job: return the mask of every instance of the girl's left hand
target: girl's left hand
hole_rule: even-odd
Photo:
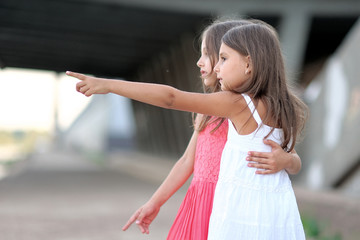
[[[272,147],[271,152],[258,152],[252,151],[248,152],[246,160],[250,162],[248,163],[248,167],[257,168],[255,174],[271,174],[276,173],[288,167],[291,162],[293,158],[292,153],[288,153],[283,150],[280,145],[273,141],[265,139],[264,143]]]

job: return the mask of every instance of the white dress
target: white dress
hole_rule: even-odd
[[[258,125],[258,129],[252,133],[247,135],[239,135],[229,119],[228,139],[222,154],[219,177],[215,191],[212,213],[210,219],[208,240],[233,240],[237,239],[246,240],[305,240],[305,236],[296,201],[291,182],[285,169],[275,174],[261,175],[255,173],[256,169],[247,166],[246,156],[248,151],[252,151],[271,152],[271,147],[263,144],[263,139],[272,128],[262,123],[262,121],[249,96],[243,95]],[[283,134],[281,129],[276,129],[268,138],[280,144]]]

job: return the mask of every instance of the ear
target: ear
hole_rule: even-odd
[[[246,65],[245,74],[247,74],[251,73],[252,69],[252,64],[250,56],[248,56],[250,55],[246,56]]]

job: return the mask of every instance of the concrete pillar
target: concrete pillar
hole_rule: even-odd
[[[311,25],[311,20],[309,15],[307,11],[303,9],[294,9],[296,8],[287,10],[282,16],[282,19],[279,28],[279,32],[281,44],[282,49],[285,61],[285,65],[290,82],[297,82],[299,77],[306,49],[307,42],[310,29]]]
[[[137,128],[137,138],[140,149],[149,152],[161,155],[165,155],[180,156],[185,150],[192,133],[192,128],[191,113],[165,109],[160,108],[140,103],[133,102],[135,113]],[[194,36],[190,34],[185,34],[180,38],[179,42],[173,45],[167,50],[158,55],[154,58],[143,68],[139,71],[138,76],[134,78],[138,81],[167,84],[186,91],[202,91],[201,86],[201,81],[199,77],[199,72],[196,63],[198,56],[194,48]]]

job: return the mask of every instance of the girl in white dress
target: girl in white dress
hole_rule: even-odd
[[[239,134],[229,119],[228,138],[222,154],[220,170],[218,181],[215,191],[212,214],[210,219],[208,240],[229,239],[262,239],[282,240],[301,239],[305,239],[303,228],[297,206],[296,200],[288,174],[284,169],[279,172],[271,175],[257,175],[253,169],[248,168],[246,159],[248,151],[272,151],[262,142],[265,136],[281,145],[284,134],[282,129],[275,128],[272,133],[268,135],[272,130],[272,127],[264,124],[251,99],[248,95],[243,94],[243,96],[253,114],[252,118],[258,126],[255,131],[243,135]]]
[[[220,82],[222,91],[216,93],[206,94],[185,92],[165,85],[103,79],[96,78],[70,72],[66,73],[81,80],[76,86],[77,90],[85,95],[113,93],[139,101],[165,108],[194,112],[214,116],[223,117],[229,119],[229,127],[228,140],[222,155],[219,177],[215,192],[213,210],[210,220],[208,240],[232,240],[236,239],[249,240],[292,240],[305,239],[303,228],[301,223],[296,201],[288,175],[284,170],[272,175],[263,175],[255,174],[256,169],[246,168],[246,164],[251,164],[246,159],[247,151],[271,151],[263,142],[264,138],[273,140],[280,144],[285,151],[293,152],[297,137],[305,124],[307,109],[306,105],[291,92],[287,85],[283,60],[277,35],[274,29],[261,21],[253,21],[253,24],[233,28],[224,35],[220,49],[218,62],[215,67],[215,71]]]
[[[223,90],[235,91],[241,93],[239,99],[246,107],[242,109],[243,114],[229,120],[228,139],[222,154],[219,177],[215,192],[212,214],[210,220],[208,240],[227,239],[256,239],[261,240],[265,239],[280,240],[305,239],[304,232],[291,182],[286,171],[283,170],[273,175],[256,175],[253,170],[248,168],[246,158],[248,151],[271,151],[263,142],[264,138],[270,139],[282,145],[284,149],[292,150],[295,144],[298,133],[303,126],[306,111],[303,103],[290,93],[286,85],[283,63],[277,38],[274,30],[268,26],[258,25],[238,27],[227,32],[222,39],[223,43],[220,50],[220,59],[215,68],[218,77],[223,84]]]

